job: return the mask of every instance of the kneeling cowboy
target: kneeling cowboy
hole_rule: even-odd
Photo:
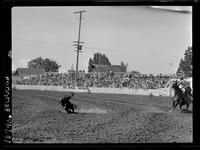
[[[71,91],[69,95],[65,95],[59,102],[58,104],[60,104],[61,102],[62,107],[65,107],[65,109],[68,113],[73,112],[74,112],[74,108],[78,108],[76,106],[69,101],[75,94],[72,92]],[[71,108],[71,112],[70,110]]]

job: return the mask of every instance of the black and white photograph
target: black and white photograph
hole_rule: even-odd
[[[12,116],[12,143],[57,143],[66,144],[121,143],[193,143],[193,94],[192,35],[192,6],[151,6],[39,6],[26,7],[14,6],[11,11],[11,48],[10,55],[12,55]]]

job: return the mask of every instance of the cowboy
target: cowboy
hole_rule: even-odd
[[[192,95],[192,90],[190,86],[190,82],[189,82],[185,80],[183,80],[183,77],[179,83],[178,82],[179,87],[183,92],[183,93],[187,95],[188,93],[191,97]]]
[[[185,90],[185,94],[189,94],[187,95],[192,96],[192,90],[190,86],[190,83],[188,81],[186,84]]]
[[[178,104],[181,104],[185,102],[185,98],[184,97],[183,92],[180,88],[180,82],[178,83],[177,79],[176,81],[172,86],[173,90],[174,88],[174,92],[175,92],[173,97],[172,100],[173,104],[172,102],[172,111],[175,109]]]
[[[65,109],[68,113],[73,112],[74,112],[74,108],[78,108],[76,106],[69,101],[75,94],[72,92],[68,93],[70,94],[64,96],[59,102],[58,104],[60,104],[61,102],[62,107],[65,107]]]
[[[182,94],[184,94],[182,100],[182,102],[180,104],[180,109],[182,105],[186,104],[186,108],[187,110],[190,104],[193,100],[192,94],[192,90],[190,86],[190,83],[189,82],[185,82],[184,86],[185,90],[186,91]]]
[[[180,89],[182,90],[184,95],[182,99],[182,103],[185,103],[188,98],[187,96],[192,96],[192,90],[190,86],[190,83],[184,80],[183,79],[182,77],[181,80],[178,84]]]
[[[185,82],[183,78],[184,77],[181,77],[179,83],[178,84],[179,90],[180,88],[183,93],[185,92],[185,87],[184,89],[185,85]]]

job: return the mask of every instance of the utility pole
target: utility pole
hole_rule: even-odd
[[[78,37],[78,41],[74,41],[72,42],[77,43],[73,45],[76,46],[77,50],[74,51],[77,51],[77,59],[76,66],[75,81],[75,87],[77,87],[77,83],[78,73],[78,68],[79,56],[79,52],[83,52],[81,51],[82,49],[82,45],[80,45],[80,43],[84,43],[85,42],[80,42],[80,33],[81,27],[82,13],[87,12],[83,10],[84,11],[78,11],[74,12],[74,14],[78,14],[79,13],[80,14],[79,23],[79,28]]]

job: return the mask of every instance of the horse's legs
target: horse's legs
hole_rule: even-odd
[[[192,101],[190,96],[190,98],[187,102],[186,107],[187,111]]]
[[[183,97],[181,98],[180,107],[178,108],[182,109],[182,106],[186,104],[186,100],[185,97]]]
[[[175,95],[172,99],[172,111],[175,109],[175,105],[177,101],[176,99],[175,101]]]
[[[179,103],[179,108],[181,111],[183,104],[183,98],[179,99],[181,100]]]
[[[186,104],[186,109],[188,110],[190,104]]]
[[[174,105],[172,110],[173,112],[179,103],[178,102],[178,101],[174,101]]]
[[[182,102],[179,107],[180,109],[181,111],[182,109],[182,105],[183,107]]]
[[[172,105],[172,109],[175,105],[176,101],[173,101]]]

